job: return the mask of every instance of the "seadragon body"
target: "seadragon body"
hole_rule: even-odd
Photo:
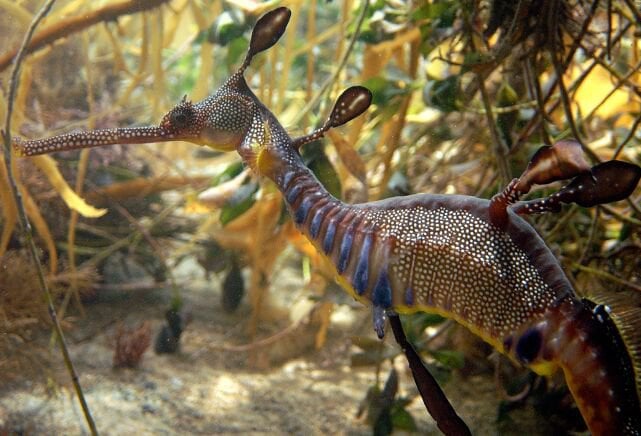
[[[232,75],[217,92],[196,105],[184,100],[171,110],[157,127],[111,129],[68,134],[46,139],[14,142],[15,151],[23,156],[123,142],[130,143],[183,140],[227,151],[237,150],[244,162],[258,173],[271,179],[282,193],[294,223],[335,267],[337,279],[355,299],[373,306],[374,329],[382,338],[386,313],[434,312],[458,321],[510,358],[545,376],[560,368],[590,430],[595,434],[641,434],[639,345],[626,342],[605,306],[595,305],[578,297],[553,254],[531,226],[510,207],[532,184],[575,177],[573,184],[550,198],[515,207],[520,214],[554,210],[560,202],[587,203],[581,199],[588,193],[598,204],[623,198],[633,190],[641,176],[640,167],[616,161],[597,169],[565,168],[571,159],[561,152],[560,173],[548,177],[547,157],[500,195],[491,200],[459,195],[416,195],[360,204],[346,204],[331,196],[302,161],[298,148],[362,113],[370,105],[371,95],[364,87],[351,87],[339,98],[328,121],[319,130],[300,138],[291,138],[272,113],[256,97],[242,76],[254,55],[273,46],[285,30],[290,12],[280,7],[262,17],[255,26],[247,56],[239,71]],[[625,185],[615,193],[601,193],[614,174],[627,173]],[[594,198],[589,188],[601,195]]]

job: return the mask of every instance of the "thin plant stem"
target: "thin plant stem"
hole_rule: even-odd
[[[485,111],[487,122],[494,145],[493,149],[500,177],[500,181],[502,185],[506,185],[511,179],[511,175],[509,165],[507,161],[508,148],[501,136],[498,130],[488,91],[485,84],[485,77],[482,73],[477,73],[476,78],[482,101]],[[471,24],[466,24],[469,31],[469,43],[471,48],[474,52],[478,51],[472,36],[472,28]]]
[[[632,14],[636,20],[637,24],[641,24],[641,11],[639,11],[639,7],[632,1],[634,0],[624,0],[624,3],[628,6],[629,10]]]
[[[115,209],[133,226],[138,229],[139,233],[148,243],[162,264],[165,272],[168,276],[171,285],[173,296],[171,306],[175,309],[179,309],[182,305],[183,300],[182,299],[181,293],[167,259],[163,252],[162,248],[156,240],[152,236],[149,229],[143,226],[123,207],[117,202],[113,200],[112,204]]]
[[[621,221],[634,226],[641,226],[641,220],[636,219],[618,212],[616,209],[609,205],[605,204],[600,206],[604,211]],[[638,211],[638,207],[632,200],[628,198],[627,200],[630,206],[632,206],[639,215],[641,215]]]
[[[489,94],[486,88],[484,78],[481,74],[477,74],[477,79],[479,82],[479,88],[485,110],[488,125],[494,144],[494,151],[502,185],[506,185],[511,179],[510,169],[507,160],[508,149],[501,136],[499,133],[490,100]]]
[[[560,103],[560,99],[554,99],[551,105],[545,112],[538,111],[534,116],[521,131],[511,149],[514,152],[522,147],[526,140],[530,135],[533,129],[537,128],[538,124],[542,122],[557,108]],[[592,57],[594,61],[584,69],[579,76],[575,79],[570,88],[576,90],[598,64],[597,59],[604,59],[607,54],[604,49],[600,54]],[[550,101],[557,87],[559,78],[556,74],[552,79],[548,86],[544,87],[547,89],[543,101],[546,105]],[[563,64],[561,68],[564,72],[572,60],[580,42],[576,39],[564,60]],[[617,44],[630,28],[633,23],[628,22],[619,30],[612,40],[612,45]],[[581,32],[582,35],[587,31],[591,18],[589,17],[584,23]],[[598,0],[595,0],[592,6],[591,11],[598,6]]]
[[[323,97],[325,93],[335,81],[345,66],[354,47],[364,21],[369,4],[369,0],[365,0],[353,35],[347,48],[339,64],[330,77],[323,83],[313,99],[304,107],[293,122],[293,125],[299,125],[302,119],[308,114],[310,110],[314,108]]]
[[[53,300],[46,281],[42,265],[39,259],[31,228],[22,199],[21,194],[18,189],[13,170],[12,160],[11,133],[11,120],[15,95],[18,87],[20,68],[32,37],[38,25],[51,9],[56,0],[47,0],[33,19],[27,31],[15,58],[14,66],[11,75],[5,124],[2,134],[4,141],[4,159],[11,188],[25,240],[35,266],[38,279],[60,347],[66,367],[70,375],[87,423],[92,435],[99,434],[86,401],[76,372],[67,347],[62,329],[58,320]]]
[[[621,278],[617,276],[602,270],[585,266],[575,262],[571,264],[572,267],[581,271],[614,283],[625,286],[637,292],[641,292],[641,286],[630,281]]]
[[[596,235],[600,218],[600,211],[601,209],[597,207],[593,216],[590,228],[589,236],[584,246],[583,250],[579,259],[577,263],[581,264],[585,264],[588,258],[589,253],[593,250],[593,244],[595,243]]]
[[[545,103],[543,99],[543,95],[540,82],[537,73],[536,66],[533,64],[532,59],[528,58],[525,63],[525,70],[528,83],[531,87],[532,96],[536,99],[538,110],[538,112],[542,118],[542,122],[540,124],[540,131],[543,141],[546,145],[551,145],[552,141],[546,123],[547,114],[545,108]]]
[[[616,159],[619,155],[623,149],[635,136],[638,128],[641,123],[641,114],[639,114],[632,124],[628,133],[623,141],[618,145],[616,149],[612,155],[612,159]]]
[[[64,317],[66,309],[72,295],[79,311],[83,318],[85,314],[84,308],[80,300],[76,275],[76,257],[75,252],[76,228],[79,217],[79,212],[72,210],[70,216],[67,236],[67,240],[69,248],[68,253],[69,268],[72,273],[72,279],[70,283],[70,292],[68,292],[60,308],[60,318]],[[87,126],[90,130],[95,128],[95,101],[93,91],[93,74],[89,57],[89,41],[86,32],[83,38],[83,51],[85,63],[87,96],[87,101],[90,115]],[[78,165],[78,172],[76,180],[75,189],[78,195],[82,195],[83,187],[88,166],[91,149],[81,149]]]
[[[113,3],[98,9],[60,20],[44,28],[33,37],[26,48],[27,52],[30,53],[54,43],[60,39],[67,37],[72,34],[83,30],[89,27],[102,22],[108,23],[116,20],[123,15],[128,15],[155,8],[170,0],[127,0],[121,2]],[[2,71],[10,65],[17,55],[14,49],[0,56],[0,71]]]

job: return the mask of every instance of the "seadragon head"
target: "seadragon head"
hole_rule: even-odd
[[[193,103],[185,97],[163,117],[159,125],[155,126],[129,127],[72,132],[43,139],[34,140],[14,139],[13,146],[15,153],[19,156],[30,156],[68,150],[122,143],[127,144],[173,141],[184,141],[207,146],[223,151],[232,151],[237,149],[250,134],[253,124],[263,124],[269,111],[262,105],[247,85],[244,78],[244,72],[256,54],[273,46],[284,33],[292,12],[284,6],[270,11],[259,19],[254,27],[248,52],[240,68],[213,94],[198,103]]]
[[[13,145],[15,153],[20,156],[30,156],[60,151],[122,143],[126,144],[174,141],[184,141],[206,146],[222,151],[237,151],[245,163],[258,172],[269,176],[273,174],[277,166],[288,160],[289,155],[295,155],[303,144],[319,139],[330,129],[344,124],[364,112],[370,105],[372,98],[370,91],[363,87],[357,86],[349,88],[338,98],[330,115],[324,125],[307,135],[292,139],[271,112],[259,100],[246,83],[244,73],[255,55],[272,47],[283,35],[292,13],[287,7],[279,7],[260,17],[253,28],[248,51],[242,64],[215,93],[194,104],[185,97],[164,116],[158,126],[133,127],[74,132],[43,139],[33,140],[14,139]]]
[[[265,143],[264,127],[273,116],[261,103],[246,83],[244,73],[255,55],[272,47],[284,33],[292,12],[287,8],[281,7],[264,14],[257,22],[252,33],[248,50],[244,60],[240,67],[216,92],[200,102],[193,104],[185,98],[163,117],[160,126],[172,139],[185,141],[207,146],[222,151],[233,151],[252,143]]]
[[[275,117],[259,100],[246,83],[244,73],[255,55],[273,46],[284,33],[292,12],[288,8],[280,7],[269,12],[260,18],[253,29],[247,54],[241,66],[213,95],[194,105],[184,99],[169,112],[163,119],[161,127],[177,139],[208,146],[221,151],[237,151],[245,163],[259,173],[270,176],[279,171],[279,167],[289,161],[302,145],[320,138],[330,129],[344,124],[364,112],[371,105],[372,96],[370,91],[360,86],[350,87],[339,96],[329,117],[321,127],[306,135],[292,139]]]

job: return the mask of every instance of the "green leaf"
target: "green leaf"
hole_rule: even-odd
[[[393,401],[397,394],[399,382],[398,377],[398,373],[393,366],[390,371],[381,394],[381,398],[387,408],[393,406]]]
[[[423,5],[414,10],[411,14],[411,18],[416,21],[429,19],[435,21],[439,28],[452,26],[455,16],[457,10],[453,2],[431,2]]]
[[[433,5],[431,4],[425,4],[415,9],[411,14],[411,18],[416,21],[420,20],[424,20],[430,18],[432,18],[432,11]]]
[[[409,79],[401,77],[394,79],[394,80],[378,76],[368,79],[362,84],[371,91],[373,96],[372,103],[378,106],[388,107],[401,96],[403,96],[409,93],[413,90],[411,86],[400,87],[400,83],[407,83]]]
[[[506,144],[510,147],[512,144],[512,140],[511,133],[518,120],[518,111],[512,111],[498,114],[496,124]],[[509,107],[515,105],[518,101],[518,96],[516,92],[508,83],[504,82],[499,89],[497,96],[497,107]]]
[[[387,436],[392,434],[393,429],[393,425],[389,409],[383,409],[379,415],[374,425],[373,432],[374,436]]]
[[[236,10],[228,10],[220,14],[216,19],[214,23],[209,30],[208,35],[208,39],[210,42],[225,46],[235,39],[243,35],[243,34],[247,28],[247,24],[244,15],[240,12]]]
[[[303,150],[303,158],[307,166],[315,175],[328,192],[336,198],[341,198],[342,188],[338,174],[326,155],[323,147],[319,145],[315,142],[307,146]]]
[[[244,167],[241,161],[237,161],[232,163],[226,167],[224,171],[223,171],[212,179],[211,186],[216,186],[232,179],[241,173]]]
[[[403,397],[397,397],[399,398],[395,399],[394,406],[395,407],[401,408],[405,408],[413,402],[413,398]]]
[[[394,429],[407,431],[409,432],[413,432],[417,431],[417,426],[415,421],[411,414],[402,407],[393,407],[391,413],[392,424]]]
[[[492,58],[488,55],[482,53],[476,52],[472,52],[465,55],[461,73],[463,73],[476,70],[492,61]]]
[[[384,94],[387,87],[387,80],[381,76],[377,76],[366,80],[363,85],[372,92],[372,103],[378,105],[384,102]]]
[[[459,76],[455,75],[442,80],[437,80],[429,81],[425,86],[423,90],[423,100],[428,105],[436,108],[444,112],[451,112],[459,110],[460,80]]]
[[[230,69],[238,65],[244,56],[247,50],[248,42],[247,38],[243,36],[239,36],[231,41],[228,45],[227,50],[227,54],[225,59],[227,67]]]
[[[624,241],[630,237],[631,237],[632,233],[632,227],[627,223],[623,223],[620,230],[618,235],[617,238],[618,241]]]
[[[445,368],[439,364],[434,364],[426,363],[426,367],[436,380],[439,385],[443,385],[449,381],[451,377],[451,370]]]
[[[458,2],[448,2],[444,4],[441,4],[442,8],[435,8],[438,10],[434,11],[438,14],[438,18],[435,18],[436,23],[436,27],[441,29],[453,27],[458,11]]]
[[[184,96],[190,94],[196,83],[199,71],[198,65],[200,61],[198,54],[200,51],[200,43],[195,41],[191,49],[178,59],[176,64],[172,70],[175,74],[168,75],[168,86],[172,100],[179,100]]]
[[[463,353],[458,351],[450,350],[435,350],[430,352],[434,359],[438,362],[447,368],[452,369],[461,369],[465,363],[465,359]]]
[[[408,338],[411,343],[415,343],[422,335],[426,328],[433,326],[439,325],[446,320],[440,315],[421,312],[409,315],[401,315],[402,324]]]
[[[220,215],[220,221],[223,226],[234,220],[236,218],[246,212],[256,201],[256,193],[258,190],[258,185],[254,183],[247,183],[249,184],[242,185],[231,198],[226,206],[222,208]]]
[[[380,23],[384,20],[385,16],[384,9],[387,3],[383,0],[377,0],[370,2],[367,9],[364,21],[360,29],[360,33],[358,35],[358,40],[362,42],[373,44],[380,42],[385,39],[385,35],[382,34]],[[353,34],[356,29],[356,20],[348,28],[349,32]]]
[[[515,408],[515,402],[501,401],[498,407],[496,421],[497,424],[505,425],[506,427],[515,426],[517,425],[514,419],[510,416],[510,412]]]

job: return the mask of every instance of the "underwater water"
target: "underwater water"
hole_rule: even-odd
[[[13,170],[7,172],[3,155],[0,187],[0,434],[84,434],[90,432],[68,369],[71,362],[99,433],[184,434],[441,434],[418,395],[411,371],[389,328],[382,342],[372,330],[372,311],[338,286],[332,252],[305,238],[287,212],[294,205],[268,177],[280,167],[259,148],[278,140],[269,129],[275,120],[264,121],[241,162],[233,128],[195,137],[175,129],[206,112],[208,98],[240,67],[253,40],[252,31],[261,16],[275,7],[271,2],[166,0],[115,1],[59,0],[36,29],[11,97],[11,69],[19,46],[42,1],[0,1],[0,115],[3,124],[12,99]],[[287,30],[255,53],[244,74],[249,88],[293,138],[326,126],[326,137],[300,147],[301,160],[331,196],[351,204],[417,193],[459,194],[489,199],[522,172],[539,146],[578,135],[589,164],[616,159],[639,164],[641,150],[635,132],[638,121],[638,45],[629,4],[614,2],[630,14],[589,13],[589,3],[563,4],[554,28],[536,13],[530,22],[513,21],[517,11],[497,0],[465,8],[461,2],[335,1],[286,2],[292,13]],[[491,346],[452,320],[448,309],[402,316],[407,335],[473,434],[544,434],[586,431],[585,424],[560,371],[549,377],[539,376],[493,349],[503,339],[481,335]],[[564,205],[560,213],[527,217],[579,296],[635,312],[640,310],[640,193],[634,182],[629,199],[593,208]],[[331,125],[334,103],[342,91],[353,85],[366,86],[373,97],[360,116]],[[36,243],[37,266],[19,224],[21,211],[10,189],[17,184]],[[251,119],[235,101],[212,108],[206,120]],[[38,275],[45,280],[71,359],[64,360]],[[553,195],[570,176],[564,169],[553,185],[534,189],[529,199]],[[28,145],[53,153],[30,157],[19,149]],[[349,244],[341,242],[340,257],[350,257]]]

